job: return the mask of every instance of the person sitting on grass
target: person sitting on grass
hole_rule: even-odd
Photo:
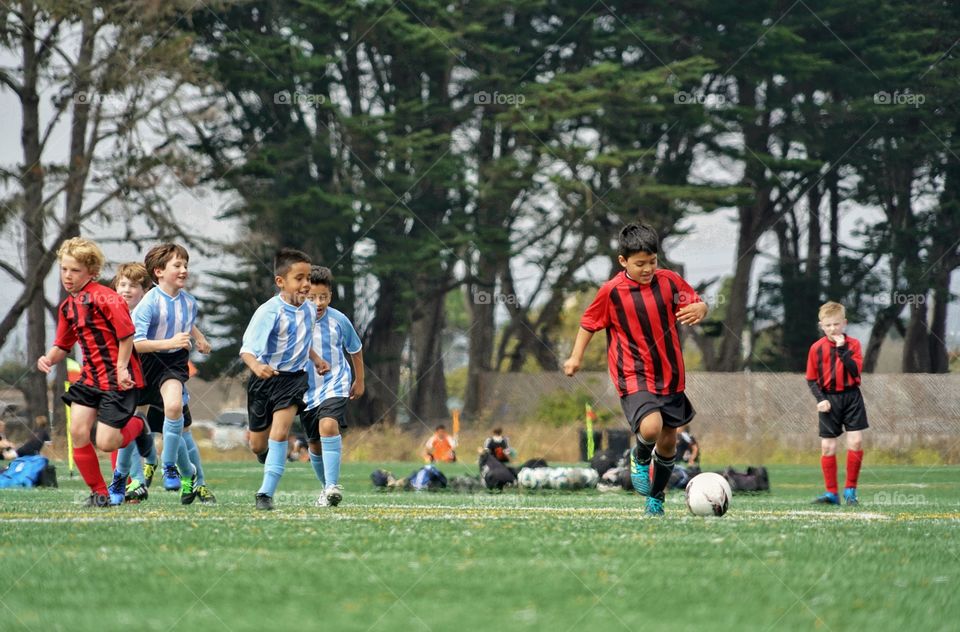
[[[483,448],[485,451],[491,453],[496,459],[502,463],[509,463],[511,456],[515,453],[509,445],[508,439],[503,434],[502,428],[498,426],[492,429],[492,436],[487,438],[484,443]]]

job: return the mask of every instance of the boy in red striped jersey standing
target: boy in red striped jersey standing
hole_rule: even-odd
[[[707,315],[708,307],[684,279],[672,271],[657,268],[659,241],[656,231],[646,224],[628,224],[619,233],[618,260],[623,270],[602,286],[581,319],[579,331],[570,356],[564,364],[565,375],[572,376],[579,370],[586,347],[597,331],[606,330],[609,374],[621,398],[621,407],[639,442],[631,452],[631,480],[637,492],[647,497],[646,514],[653,516],[663,515],[664,493],[673,469],[676,452],[677,430],[691,421],[696,413],[684,392],[685,386],[684,366],[677,323],[692,325],[699,323]],[[650,477],[651,459],[653,463],[653,481]]]
[[[847,462],[844,499],[848,505],[858,505],[856,489],[863,456],[862,445],[862,431],[868,427],[865,405],[859,388],[863,361],[860,341],[843,333],[847,324],[844,305],[830,301],[819,308],[819,325],[825,335],[812,345],[808,354],[806,377],[810,389],[816,399],[819,416],[819,434],[821,438],[821,466],[827,492],[815,499],[814,504],[839,505],[836,452],[838,436],[846,430]]]
[[[150,438],[144,420],[135,413],[139,390],[144,384],[139,360],[133,352],[134,327],[125,301],[114,291],[96,282],[105,258],[96,244],[83,238],[73,238],[64,242],[58,251],[61,281],[69,296],[61,303],[54,346],[36,362],[38,369],[46,374],[65,358],[75,344],[79,343],[83,352],[82,375],[63,396],[64,402],[71,406],[71,431],[75,464],[92,491],[86,505],[100,507],[123,502],[122,496],[115,502],[109,497],[91,437],[92,429],[98,449],[107,452],[124,447],[134,440],[142,441],[144,451]]]

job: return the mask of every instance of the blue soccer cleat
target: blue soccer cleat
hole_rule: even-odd
[[[648,496],[647,499],[645,512],[646,516],[653,517],[660,517],[664,516],[663,498],[660,498],[652,496]]]
[[[845,488],[843,494],[845,503],[850,506],[854,506],[859,504],[859,500],[856,492],[856,488]]]
[[[115,470],[112,481],[108,488],[109,499],[110,505],[114,506],[123,504],[126,496],[126,476],[122,475],[117,471]]]
[[[813,502],[813,504],[818,504],[839,505],[840,501],[838,495],[833,492],[827,492],[822,495],[817,497]]]
[[[181,478],[177,469],[174,464],[165,464],[163,470],[163,486],[166,491],[180,491],[182,483]]]
[[[636,447],[630,450],[630,476],[632,485],[636,492],[643,496],[648,496],[650,488],[649,463],[645,464],[639,463],[636,459],[635,453]]]

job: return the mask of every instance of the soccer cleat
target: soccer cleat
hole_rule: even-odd
[[[636,446],[630,452],[630,472],[631,482],[636,492],[643,496],[648,496],[650,488],[649,463],[643,464],[637,461],[635,454]]]
[[[144,462],[143,469],[146,487],[150,487],[154,475],[157,468],[157,464],[153,464]]]
[[[257,510],[261,510],[268,511],[274,509],[272,497],[266,494],[261,493],[257,493],[255,499],[255,506]]]
[[[117,471],[115,471],[112,481],[108,488],[109,498],[110,505],[119,505],[123,503],[125,499],[125,493],[126,475],[122,475]]]
[[[646,502],[645,515],[652,517],[660,517],[664,515],[663,498],[659,498],[654,496],[648,496]]]
[[[212,492],[210,492],[206,485],[200,485],[195,487],[195,493],[202,503],[212,504],[216,504],[216,498]]]
[[[137,449],[140,456],[145,458],[150,455],[154,448],[154,439],[150,429],[148,423],[144,417],[138,413],[136,413],[132,416],[138,417],[142,422],[142,431],[135,439]]]
[[[845,488],[843,494],[845,503],[850,506],[854,506],[859,504],[859,500],[856,492],[856,488]]]
[[[84,503],[84,507],[98,507],[96,508],[110,507],[111,503],[109,495],[105,495],[96,493],[91,493],[90,495]]]
[[[197,491],[194,486],[195,476],[183,477],[182,479],[180,494],[180,501],[182,505],[191,505],[197,496]]]
[[[323,490],[317,499],[316,504],[317,507],[329,507],[330,505],[326,492],[326,490]]]
[[[840,503],[839,499],[836,493],[832,492],[827,492],[822,495],[817,497],[813,502],[813,504],[818,504],[839,505]]]
[[[342,487],[338,484],[334,484],[326,487],[323,493],[327,500],[329,505],[335,507],[342,501]]]
[[[261,453],[255,453],[258,461],[261,464],[265,464],[268,452],[269,451],[265,451]]]
[[[163,470],[163,486],[166,491],[176,491],[180,489],[182,484],[180,475],[175,465],[171,464],[165,464]]]
[[[148,492],[147,487],[136,480],[134,480],[129,484],[127,486],[125,499],[127,503],[133,504],[137,504],[148,499]]]

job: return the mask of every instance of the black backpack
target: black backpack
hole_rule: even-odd
[[[611,449],[605,449],[597,452],[591,460],[590,465],[601,477],[610,469],[617,466],[620,456],[620,451]]]
[[[517,481],[515,473],[508,468],[488,452],[480,455],[479,462],[480,474],[487,489],[495,489],[502,490],[505,485],[515,485]]]
[[[727,468],[720,474],[724,476],[730,485],[733,492],[755,492],[770,491],[769,476],[766,468],[762,466],[755,467],[750,466],[745,473],[738,472],[731,467]]]

